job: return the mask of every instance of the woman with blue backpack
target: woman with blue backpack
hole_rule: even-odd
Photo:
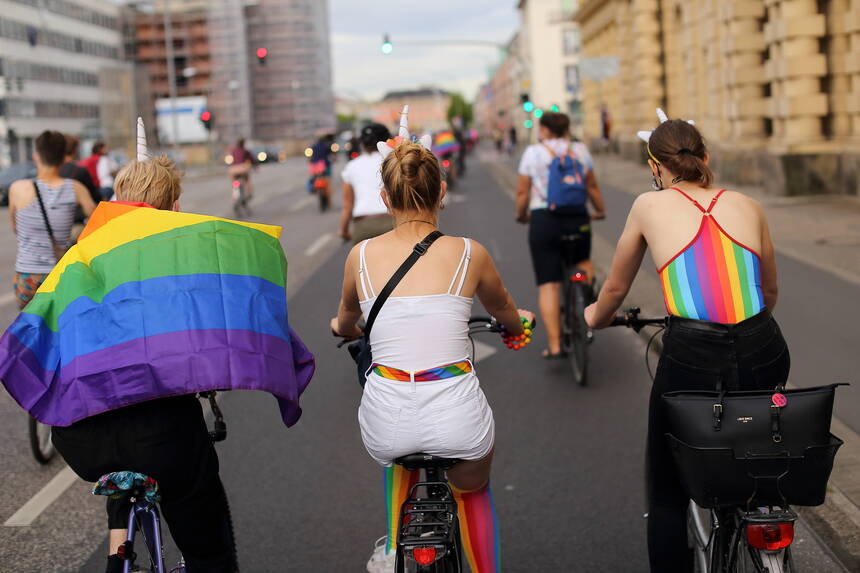
[[[566,236],[578,236],[569,254],[574,264],[588,275],[589,281],[593,284],[594,277],[593,266],[590,260],[591,241],[590,220],[605,218],[604,202],[594,174],[591,156],[585,144],[570,140],[570,119],[564,113],[546,112],[539,120],[539,142],[526,148],[520,161],[516,204],[518,222],[529,224],[529,245],[539,293],[539,307],[548,338],[548,346],[543,353],[544,358],[558,358],[562,356],[560,329],[560,303],[563,267],[566,245],[561,239]],[[588,202],[594,209],[589,213]]]

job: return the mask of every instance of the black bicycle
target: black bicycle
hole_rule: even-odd
[[[186,573],[185,565],[182,559],[176,566],[168,571],[165,564],[163,552],[163,542],[159,508],[158,484],[154,478],[133,472],[126,471],[107,474],[100,479],[93,493],[99,495],[117,496],[128,499],[132,506],[128,518],[128,538],[118,549],[119,557],[124,560],[123,573],[141,571],[136,564],[135,542],[138,532],[142,538],[146,550],[150,573]],[[210,438],[215,443],[226,439],[227,431],[222,412],[216,400],[216,391],[199,393],[200,398],[208,398],[214,417],[214,429],[209,432]],[[231,537],[233,529],[228,506],[228,515]],[[235,544],[232,553],[236,555]]]
[[[233,203],[232,205],[234,216],[241,218],[250,215],[250,209],[248,205],[250,199],[246,190],[249,175],[238,175],[233,177],[231,182]]]
[[[590,282],[592,278],[574,263],[573,257],[577,250],[575,245],[583,239],[580,234],[572,234],[561,237],[564,255],[561,312],[561,351],[569,361],[576,383],[583,386],[588,382],[589,346],[593,340],[593,332],[586,322],[584,315],[585,308],[594,300],[594,289]]]
[[[702,508],[691,499],[688,508],[688,543],[695,555],[695,573],[791,573],[796,571],[791,554],[791,546],[794,536],[794,525],[798,515],[786,504],[757,507],[737,506],[719,506],[711,508]],[[666,326],[668,317],[652,318],[640,318],[640,308],[633,307],[616,317],[611,326],[627,326],[638,332],[648,326]],[[646,366],[653,381],[649,358],[651,346],[661,328],[650,339],[646,349]],[[788,472],[787,466],[780,474],[769,477],[778,481]]]

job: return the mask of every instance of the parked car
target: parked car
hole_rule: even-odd
[[[15,164],[6,168],[0,169],[0,207],[4,207],[8,206],[8,198],[9,188],[14,181],[21,179],[35,178],[37,171],[34,163],[30,162],[27,163]]]

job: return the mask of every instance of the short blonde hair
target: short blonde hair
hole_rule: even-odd
[[[146,203],[158,209],[170,210],[181,195],[181,174],[172,160],[166,154],[143,161],[133,161],[121,170],[115,179],[114,190],[118,200]]]

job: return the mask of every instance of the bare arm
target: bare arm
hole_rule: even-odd
[[[647,246],[638,218],[638,212],[637,205],[641,204],[641,196],[634,204],[628,217],[625,228],[618,242],[608,277],[600,293],[597,301],[586,309],[586,319],[590,326],[597,328],[608,326],[612,321],[616,312],[623,302],[641,265]]]
[[[73,181],[73,185],[76,196],[77,202],[82,208],[86,216],[90,216],[95,209],[96,205],[86,187],[77,181]]]
[[[479,281],[476,293],[480,301],[488,312],[502,324],[510,334],[515,336],[523,333],[523,327],[518,309],[511,296],[504,285],[492,259],[484,247],[473,240],[472,257],[472,264],[477,266],[480,272]]]
[[[18,209],[18,198],[21,192],[22,183],[25,184],[29,184],[29,182],[15,181],[10,187],[8,201],[8,210],[11,221],[11,226],[13,233],[17,233],[16,217],[16,213]]]
[[[595,211],[591,217],[595,219],[604,219],[606,215],[605,212],[605,206],[600,188],[598,184],[593,170],[589,170],[586,176],[586,188],[589,199]]]
[[[516,221],[523,223],[527,223],[529,219],[529,210],[528,210],[530,199],[531,177],[526,175],[519,175],[516,193]]]
[[[355,272],[358,256],[358,245],[350,253],[345,264],[341,301],[339,305],[337,317],[331,321],[332,330],[337,334],[346,338],[358,338],[362,336],[362,330],[356,326],[362,314],[359,302],[359,297],[355,281]]]
[[[778,297],[777,274],[774,249],[766,217],[760,204],[756,203],[758,209],[761,226],[761,274],[762,290],[765,306],[772,311],[776,305]]]
[[[349,226],[354,206],[354,188],[348,183],[344,183],[343,188],[343,195],[342,199],[343,203],[340,225],[340,236],[345,240],[349,240],[351,237]]]

